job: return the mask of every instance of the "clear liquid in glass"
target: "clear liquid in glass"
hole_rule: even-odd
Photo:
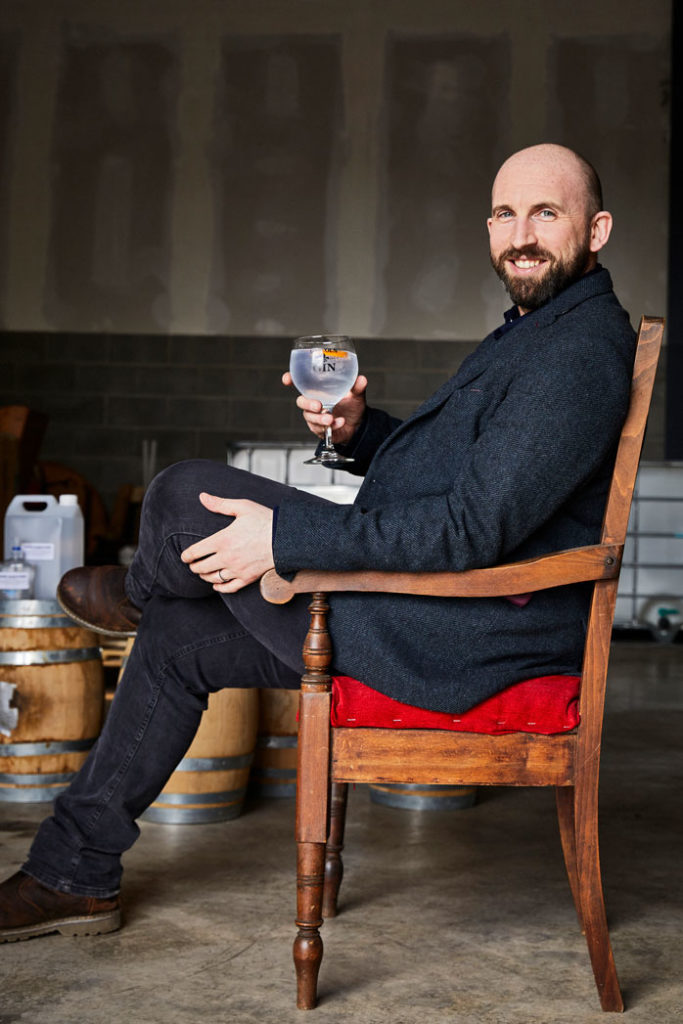
[[[319,400],[325,409],[331,409],[350,390],[358,374],[358,362],[356,353],[340,349],[322,348],[293,349],[290,359],[290,371],[294,385],[301,394],[311,399]]]

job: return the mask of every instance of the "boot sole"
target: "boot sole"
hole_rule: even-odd
[[[107,629],[92,623],[78,616],[63,603],[58,590],[56,595],[58,604],[63,612],[73,621],[87,630],[112,638],[133,637],[137,636],[137,629],[133,628],[126,630],[117,630]]]
[[[19,941],[50,934],[56,932],[65,936],[80,936],[104,934],[118,930],[121,926],[121,914],[120,909],[96,916],[77,917],[48,921],[36,925],[32,925],[0,931],[0,943]]]

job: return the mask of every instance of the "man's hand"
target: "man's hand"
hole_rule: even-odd
[[[296,401],[297,406],[303,411],[305,420],[309,428],[317,437],[323,439],[326,426],[332,426],[332,443],[344,444],[351,440],[363,417],[366,406],[365,392],[368,385],[367,377],[359,375],[350,391],[337,403],[331,413],[323,413],[321,401],[306,398],[300,395]],[[289,372],[284,372],[282,379],[283,385],[292,386],[293,382]]]
[[[215,590],[221,593],[233,593],[260,578],[266,570],[274,567],[272,548],[272,529],[273,513],[271,509],[249,500],[222,498],[202,492],[199,496],[201,503],[210,511],[235,518],[228,526],[192,545],[181,553],[181,559],[188,565],[189,569],[211,584]]]

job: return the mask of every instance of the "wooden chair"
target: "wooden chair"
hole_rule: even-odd
[[[663,319],[643,317],[640,325],[629,412],[621,436],[599,543],[512,564],[458,573],[330,573],[301,570],[290,583],[271,571],[262,578],[261,589],[267,600],[282,604],[298,593],[312,592],[310,628],[304,648],[305,671],[301,687],[296,835],[298,847],[298,933],[294,945],[299,1008],[314,1008],[323,945],[318,931],[324,916],[334,916],[342,871],[341,854],[347,783],[409,782],[463,785],[555,786],[560,835],[569,882],[580,924],[585,934],[603,1011],[622,1011],[623,1006],[606,920],[598,850],[598,779],[604,696],[617,587],[630,507],[663,331]],[[595,581],[582,669],[579,726],[571,732],[551,736],[526,733],[491,735],[440,730],[330,727],[331,645],[326,625],[326,593],[343,590],[370,591],[462,597],[504,596],[586,581]]]

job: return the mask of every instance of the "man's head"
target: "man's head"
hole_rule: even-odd
[[[502,165],[494,181],[492,192],[492,214],[488,221],[492,265],[522,313],[538,308],[595,266],[598,252],[608,240],[612,224],[612,216],[602,209],[602,196],[599,178],[591,165],[571,149],[552,144],[542,144],[516,152]]]

